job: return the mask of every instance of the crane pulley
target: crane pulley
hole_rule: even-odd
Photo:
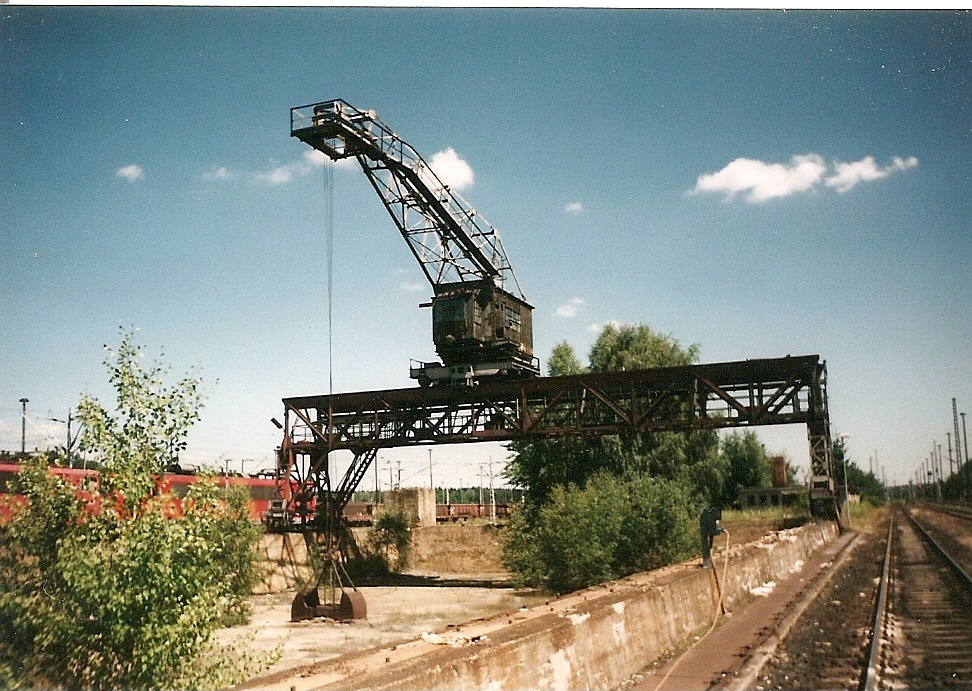
[[[458,193],[443,183],[417,151],[399,137],[371,111],[360,110],[339,99],[291,109],[291,135],[335,160],[354,157],[359,163],[433,288],[432,306],[433,342],[442,363],[419,362],[409,373],[423,385],[442,383],[472,383],[489,377],[525,377],[539,375],[539,365],[533,355],[532,330],[532,306],[526,302],[496,229],[474,210]]]

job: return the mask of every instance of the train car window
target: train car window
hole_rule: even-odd
[[[264,501],[268,501],[272,499],[279,498],[279,493],[275,484],[269,485],[258,485],[254,484],[249,487],[250,491],[250,495],[253,500]]]
[[[2,470],[0,473],[0,493],[6,494],[11,492],[17,475],[17,471],[7,470]]]

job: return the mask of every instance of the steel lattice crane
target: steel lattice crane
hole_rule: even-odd
[[[409,374],[423,386],[438,384],[473,384],[483,379],[532,377],[539,375],[539,364],[533,355],[532,306],[525,300],[496,229],[442,181],[416,151],[382,122],[374,111],[361,111],[340,99],[298,107],[291,110],[291,135],[335,160],[353,157],[358,161],[433,288],[432,306],[433,342],[441,363],[414,362]]]

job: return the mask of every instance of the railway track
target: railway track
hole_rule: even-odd
[[[894,514],[889,528],[885,562],[879,590],[864,689],[972,689],[972,579],[956,559],[904,507]]]

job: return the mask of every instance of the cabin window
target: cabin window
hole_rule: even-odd
[[[505,307],[506,325],[507,328],[518,332],[521,326],[521,316],[518,311],[508,306]]]

